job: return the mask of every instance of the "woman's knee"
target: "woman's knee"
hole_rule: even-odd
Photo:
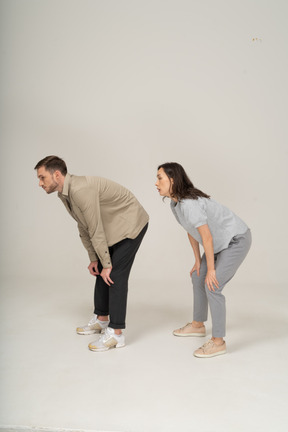
[[[196,271],[195,270],[192,274],[191,278],[193,286],[194,285],[199,283],[199,276],[198,276]]]
[[[200,276],[198,276],[196,271],[194,272],[193,272],[191,277],[192,283],[194,288],[204,289],[205,281],[205,276],[203,277],[200,273]]]

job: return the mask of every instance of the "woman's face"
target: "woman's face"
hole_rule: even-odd
[[[173,181],[173,179],[170,179],[166,174],[163,168],[160,168],[157,173],[157,181],[155,184],[160,195],[164,197],[168,197],[171,198],[171,194],[172,190],[171,189]]]

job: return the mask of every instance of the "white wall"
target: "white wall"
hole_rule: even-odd
[[[168,203],[163,204],[154,187],[157,164],[167,161],[181,162],[196,185],[233,210],[249,224],[253,233],[253,248],[238,277],[238,281],[247,280],[257,283],[286,282],[284,269],[287,261],[287,79],[288,73],[287,50],[287,2],[283,0],[222,0],[218,1],[174,0],[106,0],[1,0],[1,252],[2,274],[19,278],[19,287],[22,278],[61,276],[74,278],[87,276],[88,257],[79,240],[75,223],[68,215],[55,194],[48,196],[38,187],[34,167],[38,160],[49,154],[56,154],[65,159],[71,173],[82,175],[101,175],[122,183],[134,192],[151,216],[150,229],[135,265],[133,276],[159,280],[167,278],[185,280],[193,261],[185,233],[172,217]]]

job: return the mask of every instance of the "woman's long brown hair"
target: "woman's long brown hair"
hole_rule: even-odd
[[[211,197],[195,187],[189,178],[184,169],[181,165],[175,162],[168,162],[158,166],[158,170],[162,168],[171,181],[172,178],[174,182],[171,182],[171,187],[172,191],[171,196],[179,200],[188,198],[196,200],[200,197],[209,198]]]

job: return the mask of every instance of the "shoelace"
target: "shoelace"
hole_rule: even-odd
[[[214,345],[214,341],[210,339],[211,340],[209,340],[205,343],[204,344],[202,347],[199,347],[205,351],[205,349],[209,348],[212,344],[212,346]]]
[[[97,320],[98,319],[94,317],[96,316],[92,316],[88,323],[88,326],[91,325],[95,324]]]
[[[214,343],[214,341],[210,339],[211,340],[209,340],[202,346],[207,346],[211,344],[213,345]]]
[[[192,324],[188,322],[186,325],[181,328],[181,330],[184,330],[187,326],[191,326]]]
[[[111,336],[108,331],[108,329],[105,329],[105,330],[102,334],[99,340],[100,342],[100,340],[104,342],[106,342]]]

